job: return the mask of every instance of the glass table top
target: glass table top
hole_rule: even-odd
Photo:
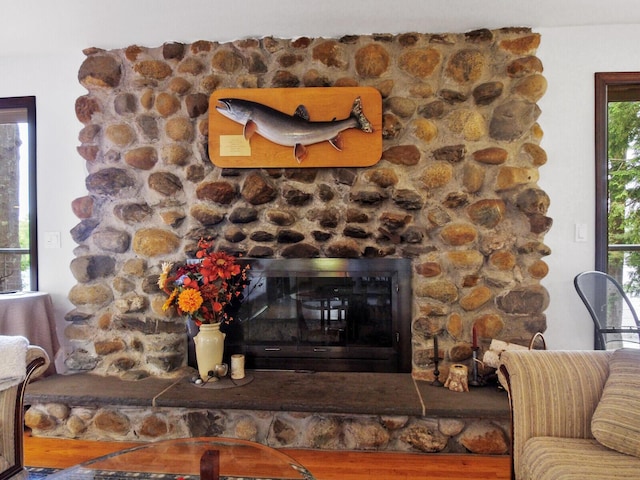
[[[115,480],[132,478],[141,479],[178,479],[191,480],[200,478],[201,459],[204,453],[211,450],[219,451],[219,465],[220,479],[267,480],[285,480],[294,479],[315,480],[312,474],[303,466],[287,455],[273,448],[260,444],[242,440],[214,437],[203,437],[171,440],[145,444],[109,454],[49,475],[47,479],[86,480]]]

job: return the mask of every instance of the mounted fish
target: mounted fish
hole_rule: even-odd
[[[380,158],[382,149],[381,126],[381,96],[376,89],[369,87],[336,87],[330,88],[258,89],[227,89],[214,92],[210,100],[209,139],[209,154],[213,163],[222,167],[308,167],[369,166],[375,164]]]

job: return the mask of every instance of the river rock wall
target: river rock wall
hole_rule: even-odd
[[[350,35],[339,38],[257,38],[220,43],[203,40],[188,44],[169,42],[157,47],[130,46],[115,50],[87,49],[77,77],[88,93],[77,99],[75,110],[81,123],[78,151],[87,169],[87,195],[73,201],[72,209],[80,221],[70,233],[78,245],[70,267],[77,282],[68,295],[76,308],[67,314],[66,336],[72,348],[65,361],[68,370],[136,378],[171,375],[185,363],[185,322],[160,309],[166,297],[155,286],[162,261],[180,261],[193,252],[199,237],[214,238],[217,248],[251,257],[407,257],[413,260],[412,366],[414,378],[428,380],[433,377],[433,335],[437,333],[444,358],[443,375],[450,363],[470,363],[473,327],[483,350],[493,338],[526,344],[535,332],[545,330],[548,293],[539,283],[549,269],[543,258],[551,252],[542,241],[552,222],[546,215],[550,199],[537,185],[539,170],[548,159],[539,144],[543,134],[537,121],[540,111],[536,103],[547,89],[541,62],[535,55],[541,37],[524,27],[453,34]],[[218,88],[311,87],[320,86],[374,86],[383,97],[383,151],[381,160],[370,168],[224,169],[213,166],[207,155],[208,97]]]

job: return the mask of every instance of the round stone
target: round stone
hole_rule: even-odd
[[[358,75],[365,78],[375,78],[379,77],[386,72],[390,64],[390,56],[387,50],[382,45],[375,43],[373,43],[358,50],[355,55],[355,64]]]
[[[180,239],[177,235],[170,231],[156,228],[147,228],[136,231],[132,244],[134,252],[145,257],[154,257],[163,255],[167,255],[176,251],[180,245]]]

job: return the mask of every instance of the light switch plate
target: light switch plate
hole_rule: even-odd
[[[60,232],[44,232],[44,247],[47,249],[52,249],[61,248],[61,236]]]

